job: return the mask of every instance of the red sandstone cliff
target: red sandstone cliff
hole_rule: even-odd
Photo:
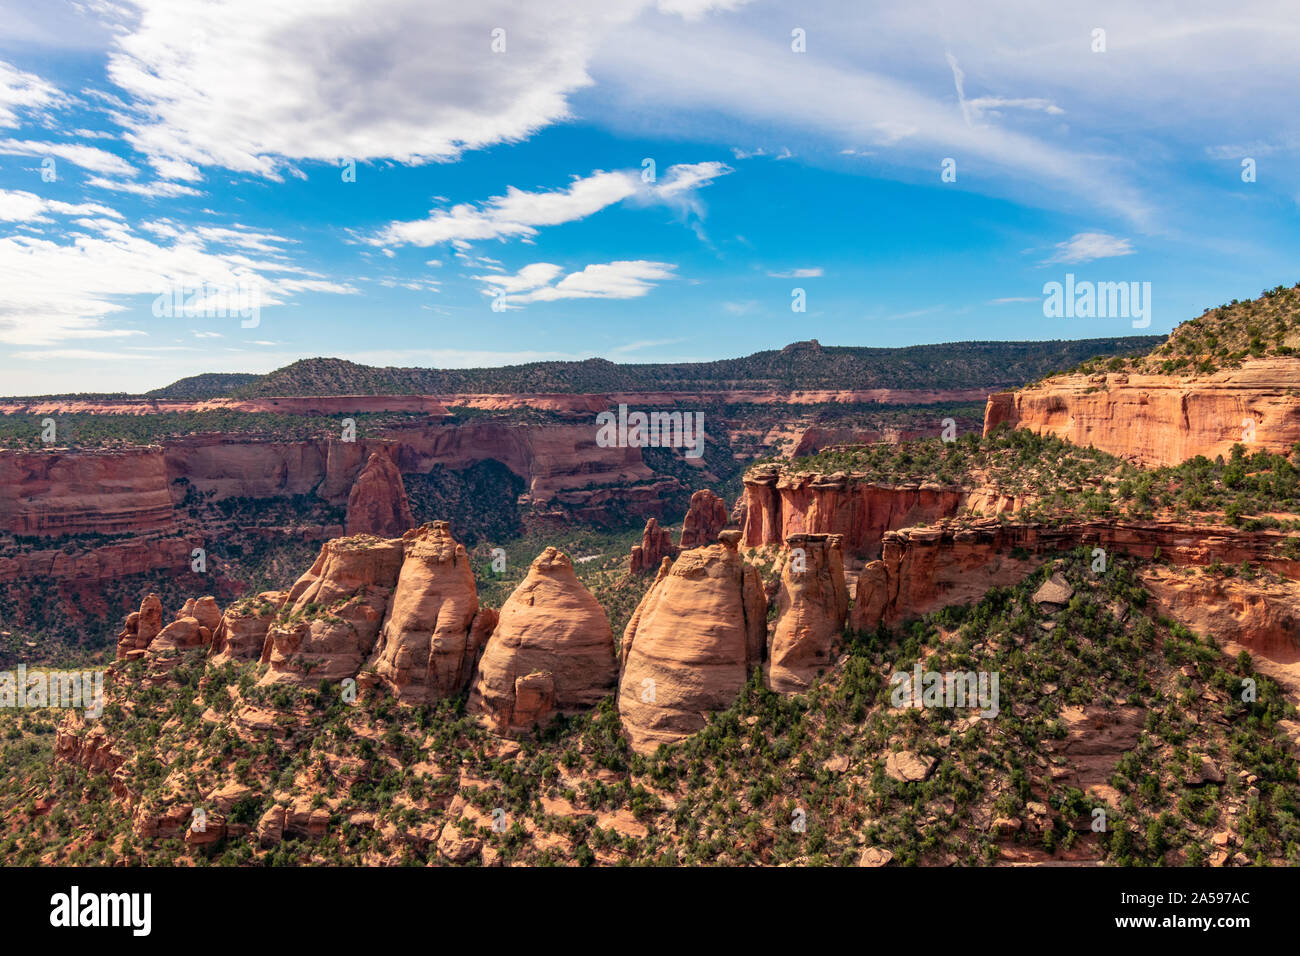
[[[929,483],[884,484],[840,471],[829,475],[809,473],[788,474],[775,464],[753,468],[744,477],[743,502],[738,504],[744,520],[742,542],[745,547],[781,546],[794,534],[841,534],[845,553],[857,557],[878,557],[882,538],[886,531],[957,515],[969,509],[986,515],[1019,509],[1025,502],[987,489],[973,489]]]
[[[149,446],[117,450],[96,450],[0,451],[0,530],[26,535],[64,535],[82,533],[119,534],[175,533],[176,529],[162,447]]]
[[[1300,359],[1285,357],[1249,359],[1239,368],[1191,378],[1164,375],[1116,373],[1057,376],[1029,388],[989,396],[985,419],[985,435],[1001,424],[1059,436],[1081,446],[1089,446],[1148,465],[1175,464],[1198,455],[1227,457],[1236,442],[1250,449],[1286,453],[1300,438]]]
[[[850,624],[857,631],[873,631],[881,622],[888,626],[942,607],[976,601],[991,587],[1013,585],[1028,575],[1050,555],[1080,546],[1101,548],[1107,553],[1153,558],[1156,554],[1173,565],[1254,564],[1289,578],[1300,578],[1300,560],[1288,557],[1283,545],[1288,536],[1272,531],[1248,532],[1227,528],[1207,528],[1166,521],[1047,525],[1001,522],[989,519],[959,525],[949,522],[888,532],[884,535],[882,559],[867,563],[859,576]]]

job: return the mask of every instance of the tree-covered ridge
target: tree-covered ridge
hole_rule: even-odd
[[[248,396],[335,394],[545,393],[718,389],[837,390],[886,388],[913,389],[1000,388],[1021,384],[1054,369],[1066,368],[1092,356],[1148,349],[1162,340],[1159,336],[1040,342],[966,342],[893,348],[837,347],[806,341],[740,358],[698,363],[658,364],[617,364],[598,357],[576,362],[542,362],[488,369],[373,368],[337,359],[308,359],[278,370],[239,392]]]
[[[1122,372],[1188,376],[1209,375],[1224,369],[1238,367],[1249,358],[1294,356],[1300,348],[1300,282],[1293,287],[1277,286],[1263,292],[1255,299],[1225,303],[1177,326],[1165,342],[1144,355],[1131,357],[1092,357],[1074,370],[1081,373]]]

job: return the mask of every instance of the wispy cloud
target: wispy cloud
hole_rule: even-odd
[[[731,168],[718,162],[672,165],[656,181],[644,181],[641,170],[599,171],[573,181],[567,188],[532,192],[509,187],[505,194],[477,204],[463,203],[446,210],[434,210],[424,219],[392,223],[364,241],[376,246],[411,245],[426,247],[448,242],[462,247],[473,241],[512,238],[532,238],[543,228],[580,220],[620,202],[632,201],[644,204],[665,204],[699,213],[693,202],[693,192],[732,172]]]
[[[624,260],[601,264],[591,264],[554,282],[563,269],[551,263],[536,263],[525,267],[513,275],[489,275],[473,277],[483,283],[485,294],[500,298],[503,307],[510,308],[533,302],[542,302],[566,299],[626,299],[642,297],[650,292],[656,282],[672,279],[676,268],[674,264],[642,260]]]
[[[1043,263],[1081,264],[1099,259],[1129,255],[1136,251],[1132,246],[1130,240],[1099,232],[1076,233],[1069,239],[1056,245],[1056,252]]]

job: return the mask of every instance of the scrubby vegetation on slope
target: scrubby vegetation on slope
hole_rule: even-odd
[[[349,707],[327,683],[310,692],[254,685],[258,665],[208,667],[198,658],[179,664],[169,684],[148,686],[138,664],[126,669],[103,720],[148,808],[194,801],[220,783],[244,786],[226,820],[248,831],[275,800],[302,799],[329,818],[320,837],[292,836],[265,850],[249,835],[230,837],[207,852],[187,850],[178,838],[142,840],[110,791],[107,778],[64,763],[49,765],[49,722],[25,714],[9,717],[0,805],[7,824],[0,852],[10,863],[338,863],[439,862],[433,842],[444,829],[481,842],[487,859],[531,864],[854,864],[866,848],[891,853],[900,864],[976,864],[998,860],[1101,859],[1114,864],[1201,864],[1218,852],[1258,864],[1300,864],[1300,783],[1277,723],[1296,714],[1272,682],[1253,672],[1249,658],[1227,659],[1211,640],[1151,616],[1133,567],[1121,559],[1098,577],[1081,553],[1044,569],[1016,589],[997,589],[976,605],[932,614],[904,631],[848,638],[840,664],[807,696],[779,697],[753,680],[736,703],[692,739],[644,758],[629,752],[609,701],[587,716],[558,723],[535,740],[503,744],[465,718],[462,699],[411,709],[376,693]],[[964,710],[896,708],[887,676],[919,662],[928,670],[992,671],[1000,674],[1000,713],[985,721]],[[1089,785],[1070,745],[1080,713],[1130,729],[1113,766]],[[273,729],[242,736],[228,720],[236,687],[242,700],[274,712]],[[1064,573],[1076,590],[1068,606],[1054,613],[1031,600],[1035,589],[1050,572]],[[888,754],[904,751],[932,768],[922,779],[906,783],[885,773]],[[1258,684],[1257,700],[1241,699],[1247,676]],[[1098,807],[1106,809],[1105,832],[1092,829]]]
[[[1256,299],[1225,303],[1177,326],[1165,342],[1144,355],[1131,357],[1092,357],[1074,369],[1080,373],[1122,372],[1189,376],[1208,375],[1226,368],[1236,368],[1249,358],[1294,356],[1300,348],[1300,282],[1293,287],[1278,286],[1263,292]]]
[[[1229,458],[1211,461],[1202,455],[1176,466],[1143,469],[1097,449],[1079,447],[1054,436],[1003,428],[988,436],[966,435],[951,443],[932,438],[895,445],[877,444],[827,451],[791,462],[785,469],[791,474],[826,474],[844,472],[866,481],[892,483],[933,481],[945,484],[994,487],[1006,495],[1028,496],[1027,516],[1047,520],[1113,517],[1146,518],[1159,514],[1183,517],[1207,514],[1250,529],[1266,527],[1300,527],[1300,522],[1285,515],[1300,515],[1300,444],[1288,455],[1248,452],[1243,445],[1235,446]]]

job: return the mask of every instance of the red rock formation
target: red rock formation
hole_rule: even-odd
[[[293,585],[278,619],[268,630],[261,660],[271,666],[260,683],[290,682],[312,687],[321,680],[335,680],[355,676],[372,650],[396,583],[403,556],[402,539],[388,540],[365,535],[327,541],[312,568]]]
[[[390,457],[381,451],[372,453],[351,489],[347,506],[346,535],[371,534],[383,537],[401,536],[415,524],[400,473]]]
[[[288,596],[288,592],[263,592],[255,598],[242,600],[227,609],[213,633],[211,648],[214,662],[259,660],[265,647],[268,630],[274,621],[280,607]]]
[[[194,617],[201,626],[208,628],[210,632],[215,631],[220,623],[222,615],[215,598],[211,596],[188,599],[176,616],[177,620],[187,617]]]
[[[1300,439],[1300,396],[1295,393],[1300,377],[1300,358],[1275,357],[1246,360],[1241,367],[1194,378],[1161,375],[1116,373],[1060,375],[1019,391],[994,394],[989,398],[985,418],[985,435],[1002,423],[1044,434],[1052,434],[1082,446],[1090,446],[1149,465],[1175,464],[1198,455],[1229,457],[1233,444],[1242,443],[1249,449],[1285,453]]]
[[[1203,573],[1152,566],[1141,573],[1143,584],[1152,596],[1154,609],[1202,635],[1211,636],[1232,656],[1245,649],[1255,658],[1257,669],[1275,679],[1294,694],[1300,696],[1300,582],[1293,580],[1274,580],[1268,575],[1247,579],[1237,576],[1220,578]]]
[[[1166,521],[1106,523],[1092,522],[1054,526],[1021,523],[1005,525],[991,518],[960,525],[949,522],[885,533],[882,559],[868,563],[859,577],[849,624],[857,631],[869,631],[946,606],[977,601],[990,587],[1014,585],[1040,566],[1047,556],[1080,546],[1101,548],[1107,553],[1152,558],[1158,551],[1161,559],[1176,565],[1240,564],[1245,561],[1291,578],[1300,577],[1300,560],[1286,557],[1285,536],[1276,532],[1246,532],[1228,528],[1207,528]]]
[[[118,635],[117,658],[122,659],[140,656],[162,629],[162,610],[160,600],[156,594],[151,593],[143,599],[139,611],[127,615],[124,630]]]
[[[502,606],[495,628],[486,644],[468,705],[471,712],[484,714],[494,732],[530,729],[535,722],[543,725],[557,713],[574,713],[588,710],[614,691],[617,673],[612,632],[605,611],[577,578],[569,556],[548,546],[531,564],[528,575]]]
[[[774,629],[768,643],[767,684],[772,690],[783,693],[805,692],[819,675],[831,668],[833,647],[840,640],[846,622],[849,603],[839,535],[796,534],[788,539],[789,550],[784,554],[777,595],[777,615]]]
[[[761,663],[766,636],[766,602],[757,570],[744,562],[737,553],[738,531],[723,531],[718,543],[684,552],[670,565],[665,563],[636,610],[623,638],[624,663],[619,685],[618,707],[633,750],[642,753],[653,751],[659,744],[676,742],[704,727],[704,714],[731,706],[753,668]]]
[[[812,455],[832,445],[874,444],[882,442],[895,444],[939,435],[939,425],[929,430],[914,428],[885,428],[881,430],[865,428],[830,428],[819,426],[810,426],[803,431],[790,454],[791,459]]]
[[[660,527],[654,517],[648,519],[642,535],[642,543],[638,546],[634,545],[631,550],[629,568],[631,573],[635,574],[658,568],[664,558],[674,558],[680,550],[672,544],[670,530]]]
[[[743,542],[746,547],[780,546],[794,533],[822,533],[842,535],[845,553],[857,557],[878,557],[882,536],[886,531],[955,515],[972,506],[996,511],[1014,507],[1016,502],[994,496],[974,499],[970,491],[957,486],[943,486],[936,483],[886,485],[841,472],[830,474],[787,474],[774,464],[753,468],[744,478],[744,515]]]
[[[44,550],[22,550],[14,556],[0,557],[0,584],[27,581],[77,581],[92,585],[134,575],[157,571],[175,574],[190,570],[191,549],[201,545],[199,539],[161,538],[147,536],[123,542],[115,542],[91,548],[52,548]]]
[[[418,703],[431,702],[458,694],[466,687],[472,675],[480,645],[496,615],[482,614],[483,622],[475,626],[480,604],[466,549],[451,536],[446,521],[436,521],[407,532],[401,541],[405,551],[388,615],[385,619],[374,659],[375,671],[399,699]]]
[[[175,533],[176,527],[161,447],[148,446],[139,448],[103,450],[0,451],[0,530],[26,535],[62,535],[82,533],[121,534]]]
[[[708,489],[701,489],[692,494],[688,511],[684,519],[679,544],[679,549],[684,550],[713,543],[728,522],[729,515],[724,501]]]

